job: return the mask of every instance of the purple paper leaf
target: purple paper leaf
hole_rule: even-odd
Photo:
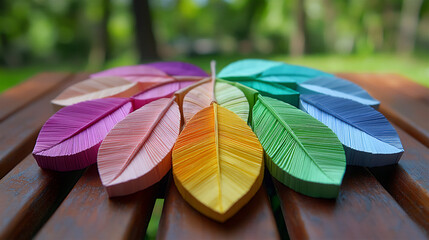
[[[189,63],[181,62],[154,62],[156,63],[152,63],[143,65],[144,66],[150,66],[158,69],[166,73],[171,76],[200,76],[205,77],[209,75],[203,70],[197,66],[194,65]]]
[[[128,77],[145,77],[143,76],[152,77],[168,77],[168,75],[163,71],[153,66],[154,67],[147,65],[138,65],[136,66],[123,66],[110,69],[100,72],[91,75],[91,78],[106,76],[119,76],[127,78]]]
[[[50,118],[41,129],[33,151],[33,155],[41,168],[59,171],[68,171],[82,169],[96,162],[98,149],[102,141],[110,130],[133,110],[130,99],[120,98],[106,98],[83,102],[63,108]]]

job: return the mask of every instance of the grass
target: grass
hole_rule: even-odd
[[[398,73],[421,85],[429,87],[429,66],[427,58],[419,57],[401,57],[396,55],[381,54],[362,56],[320,55],[311,55],[295,58],[282,55],[237,56],[239,55],[229,56],[225,55],[207,56],[187,58],[176,58],[168,60],[186,61],[197,65],[208,71],[210,61],[213,59],[217,61],[217,69],[219,70],[230,63],[237,60],[245,58],[261,58],[286,62],[292,64],[302,65],[330,72],[344,72],[387,73]],[[34,75],[39,72],[50,71],[70,71],[75,72],[88,70],[83,65],[79,66],[75,64],[60,64],[58,65],[52,65],[48,66],[38,65],[13,69],[0,68],[0,92],[5,90]],[[137,63],[135,58],[122,57],[107,63],[106,68],[122,65],[131,65]]]

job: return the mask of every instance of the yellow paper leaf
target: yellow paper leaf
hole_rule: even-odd
[[[222,222],[228,219],[250,200],[260,187],[263,177],[263,150],[257,138],[245,121],[231,111],[214,103],[197,113],[188,123],[180,135],[173,149],[173,175],[177,188],[186,201],[200,212],[215,220]]]

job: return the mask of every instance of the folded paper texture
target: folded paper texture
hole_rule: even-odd
[[[257,138],[245,121],[229,110],[214,103],[212,105],[199,111],[188,123],[180,135],[173,149],[173,174],[176,185],[180,193],[189,204],[205,215],[220,222],[224,222],[233,215],[250,200],[260,187],[263,177],[263,150]]]
[[[301,96],[301,108],[333,130],[343,144],[347,159],[347,164],[354,165],[372,167],[394,164],[398,162],[404,151],[400,140],[394,128],[383,115],[371,107],[352,100],[323,95],[307,95],[305,94]]]
[[[97,153],[100,144],[107,134],[114,126],[118,122],[127,116],[133,110],[132,105],[129,99],[119,98],[107,98],[83,102],[66,107],[60,110],[47,121],[42,128],[37,139],[33,152],[35,158],[40,167],[58,171],[68,171],[82,169],[96,162]]]
[[[103,185],[105,186],[110,197],[125,195],[133,193],[144,189],[158,182],[171,169],[171,151],[176,140],[179,134],[181,119],[179,108],[174,98],[162,98],[146,105],[132,113],[114,127],[110,132],[102,143],[98,155],[98,168]]]
[[[327,127],[309,115],[298,109],[286,103],[271,98],[259,96],[258,100],[253,109],[253,122],[252,126],[262,145],[266,154],[266,165],[272,176],[284,184],[298,192],[313,197],[334,198],[338,195],[339,189],[346,167],[346,162],[343,148],[341,143],[333,132]]]
[[[142,190],[158,182],[172,168],[174,181],[180,193],[188,203],[203,214],[219,222],[225,222],[252,198],[262,184],[265,164],[272,176],[293,190],[312,197],[331,198],[337,197],[347,164],[371,167],[397,163],[403,152],[400,140],[390,123],[375,109],[379,102],[358,86],[345,80],[315,69],[272,61],[256,59],[246,59],[232,63],[220,71],[217,80],[213,61],[211,78],[200,68],[192,64],[179,62],[160,62],[131,66],[118,67],[93,74],[90,79],[71,86],[52,101],[60,110],[46,122],[39,134],[33,154],[40,167],[60,171],[82,169],[97,162],[101,180],[110,197],[126,195]]]

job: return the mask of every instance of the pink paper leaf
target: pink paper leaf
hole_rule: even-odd
[[[82,169],[96,162],[97,152],[101,142],[114,125],[127,116],[132,110],[132,105],[129,99],[119,98],[106,98],[82,102],[66,107],[60,110],[48,120],[42,128],[37,139],[35,147],[33,151],[33,155],[41,168],[59,171],[68,171]]]
[[[130,194],[144,189],[158,182],[168,172],[171,167],[171,151],[180,131],[181,118],[179,109],[174,97],[170,99],[166,98],[159,99],[148,104],[137,110],[116,125],[107,136],[101,145],[97,160],[100,177],[110,197]]]

